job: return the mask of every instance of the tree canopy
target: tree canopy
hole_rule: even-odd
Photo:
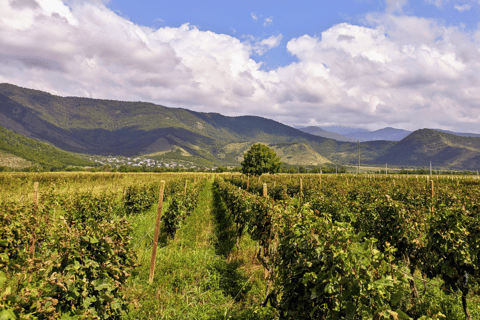
[[[260,175],[264,173],[275,173],[279,172],[282,163],[280,159],[272,149],[264,145],[260,144],[254,144],[244,155],[244,160],[241,164],[243,174],[250,175]]]

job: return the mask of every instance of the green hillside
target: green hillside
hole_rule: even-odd
[[[163,161],[181,160],[200,165],[239,165],[245,151],[255,143],[264,143],[274,148],[285,163],[295,165],[320,165],[324,163],[332,163],[340,165],[352,165],[358,163],[358,142],[339,141],[301,131],[270,119],[253,116],[228,117],[217,113],[204,113],[146,103],[57,96],[41,91],[28,89],[4,83],[0,85],[0,126],[37,141],[44,141],[62,150],[77,153],[106,156],[111,155],[127,157],[145,155]],[[408,166],[426,166],[431,160],[436,167],[440,167],[470,170],[479,165],[480,149],[480,138],[461,137],[432,130],[420,130],[399,141],[370,141],[360,143],[361,163],[370,164]]]
[[[158,159],[185,160],[203,164],[238,165],[245,149],[235,149],[225,152],[229,145],[243,143],[250,145],[258,142],[267,144],[290,143],[299,143],[308,147],[308,157],[298,157],[293,147],[282,152],[284,161],[288,163],[313,164],[318,160],[318,164],[334,161],[348,163],[353,162],[357,152],[355,144],[337,141],[309,134],[269,119],[252,116],[229,117],[214,113],[202,113],[176,108],[169,108],[149,103],[106,100],[70,97],[58,97],[42,91],[27,89],[8,84],[0,84],[0,125],[31,138],[48,142],[63,150],[79,153],[102,155],[122,155],[126,156],[151,155]],[[366,146],[364,156],[369,159],[377,157],[385,152],[389,144],[373,148]],[[299,160],[293,161],[294,156]]]
[[[480,166],[480,138],[474,137],[464,137],[452,134],[441,132],[431,129],[422,129],[413,132],[408,136],[391,147],[388,152],[369,163],[398,165],[409,166],[429,166],[431,161],[433,166],[437,166],[455,169],[477,170]]]
[[[85,160],[78,156],[62,150],[42,142],[31,139],[4,128],[0,126],[0,153],[9,158],[13,155],[24,160],[29,161],[25,164],[38,164],[45,168],[62,168],[70,165],[77,166],[90,166],[95,164],[91,161]],[[16,162],[22,162],[19,158]],[[24,167],[27,165],[20,165],[19,167]]]

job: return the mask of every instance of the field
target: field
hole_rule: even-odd
[[[249,178],[238,174],[152,173],[6,173],[0,175],[0,319],[360,319],[480,319],[480,205],[480,181],[477,177],[408,175],[267,175]],[[153,280],[149,280],[161,180],[165,181],[162,212]]]

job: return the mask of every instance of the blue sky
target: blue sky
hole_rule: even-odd
[[[389,126],[402,129],[437,128],[449,130],[478,132],[480,120],[480,0],[418,0],[260,1],[238,1],[68,0],[3,0],[0,6],[0,81],[61,95],[132,101],[147,101],[166,106],[234,116],[245,115],[263,116],[289,125],[346,126],[374,130]]]
[[[136,23],[156,28],[166,26],[178,27],[185,23],[189,23],[196,26],[201,30],[207,30],[228,35],[242,39],[249,36],[262,39],[282,34],[284,39],[296,38],[306,34],[314,36],[319,34],[333,25],[347,21],[354,21],[358,24],[366,12],[382,10],[385,5],[374,1],[354,1],[350,0],[332,1],[221,1],[166,1],[162,2],[147,0],[131,1],[113,0],[108,3],[108,7]],[[298,59],[287,52],[285,39],[280,46],[273,49],[263,56],[253,55],[254,60],[258,62],[263,61],[268,69],[287,65]]]
[[[286,50],[286,44],[289,39],[295,38],[305,35],[317,36],[334,25],[345,22],[361,25],[365,25],[365,14],[375,12],[381,13],[388,10],[388,5],[385,1],[361,0],[280,1],[276,0],[244,1],[224,1],[220,0],[200,1],[110,0],[107,5],[111,9],[131,21],[138,24],[158,28],[166,26],[179,27],[186,22],[196,26],[201,30],[224,34],[243,39],[248,36],[262,39],[283,34],[283,40],[281,44],[262,56],[256,55],[251,56],[255,61],[264,63],[263,68],[267,70],[288,64],[298,60]],[[471,1],[412,1],[402,7],[402,12],[411,15],[435,19],[446,25],[460,26],[464,25],[465,30],[471,30],[478,27],[480,19],[480,8]]]

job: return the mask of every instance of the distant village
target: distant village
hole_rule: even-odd
[[[215,170],[215,167],[200,167],[189,162],[180,160],[179,161],[165,160],[157,160],[148,158],[140,157],[128,157],[111,156],[107,157],[91,158],[89,159],[96,162],[102,166],[108,165],[113,168],[119,169],[123,166],[128,167],[136,167],[140,168],[145,167],[151,170],[157,168],[172,169],[187,170],[185,169],[196,170],[200,169],[205,170]]]

